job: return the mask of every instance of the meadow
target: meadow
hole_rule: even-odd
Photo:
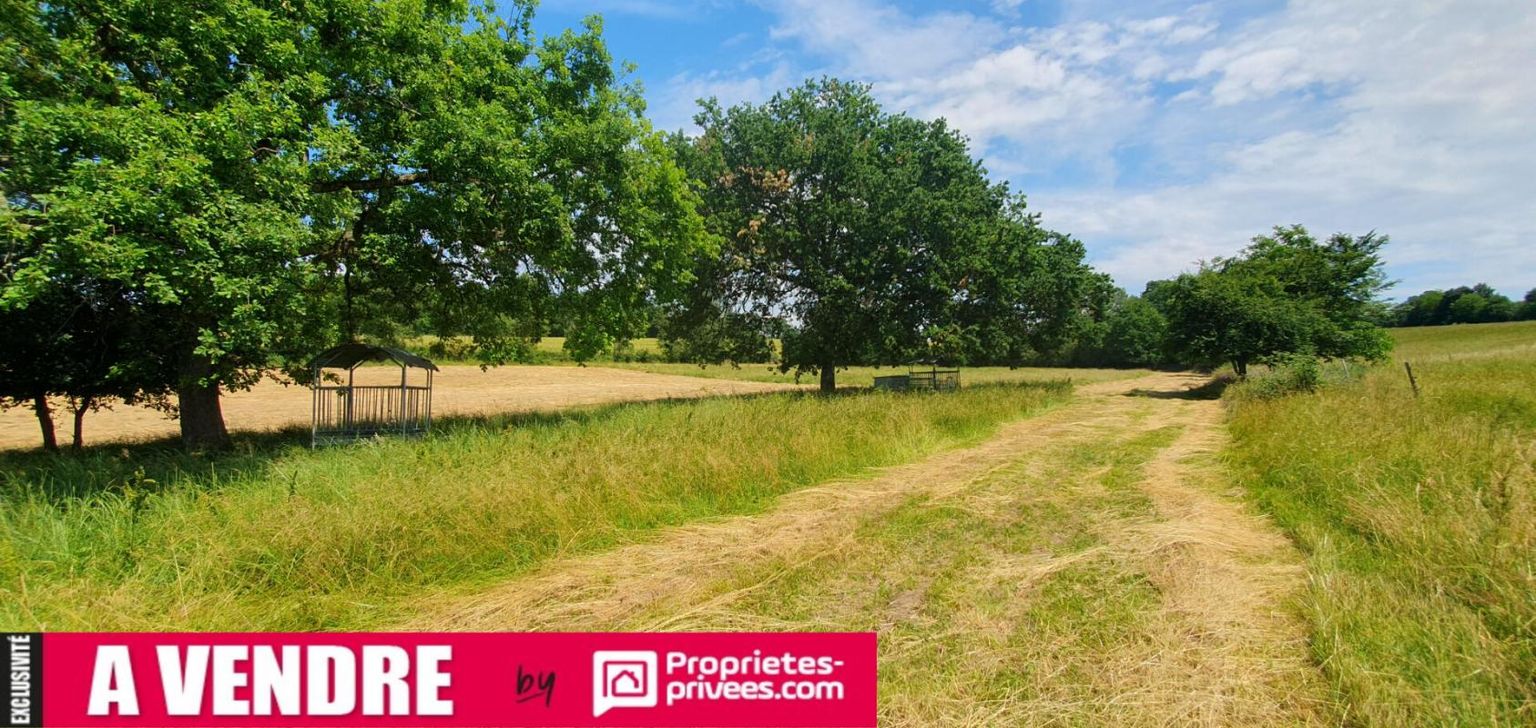
[[[781,384],[816,385],[816,376],[781,371],[773,362],[706,365],[666,361],[659,340],[655,338],[636,338],[598,356],[586,365],[672,375]],[[961,367],[963,384],[982,384],[1062,380],[1087,383],[1129,378],[1142,374],[1145,370],[1094,368],[984,366],[980,367]],[[874,377],[907,373],[907,366],[853,366],[838,371],[838,387],[872,387]],[[545,337],[533,344],[531,363],[550,365],[578,365],[565,350],[563,337]],[[435,360],[440,364],[477,364],[460,353],[467,342],[463,340],[451,340],[440,344],[436,337],[418,337],[405,343],[414,350],[429,351],[436,345],[447,353]]]
[[[1090,383],[1132,378],[1144,374],[1145,370],[1129,369],[1023,367],[1015,368],[993,366],[989,367],[960,367],[962,385],[1063,381],[1071,383]],[[600,366],[662,374],[783,384],[816,385],[816,376],[798,375],[793,372],[780,372],[776,365],[764,363],[754,364],[701,366],[696,364],[657,362],[610,362]],[[906,366],[891,367],[853,366],[837,372],[837,387],[871,387],[875,377],[908,373]]]
[[[1370,725],[1524,725],[1536,720],[1536,484],[1532,471],[1536,445],[1536,322],[1392,330],[1397,346],[1392,363],[1333,377],[1318,392],[1266,399],[1243,396],[1244,384],[1228,390],[1234,443],[1229,456],[1240,483],[1305,552],[1310,583],[1299,607],[1311,625],[1313,654],[1354,721]],[[1401,363],[1411,361],[1422,393],[1415,397]]]
[[[424,440],[387,440],[310,452],[289,435],[243,436],[234,454],[189,456],[167,444],[90,450],[77,456],[14,451],[0,456],[0,614],[8,629],[358,629],[397,621],[410,597],[426,589],[449,592],[516,576],[552,558],[643,540],[663,527],[715,516],[756,512],[790,490],[883,465],[905,462],[986,437],[1000,423],[1044,410],[1070,397],[1070,386],[1059,382],[970,387],[949,395],[862,392],[827,398],[800,392],[622,405],[500,418],[449,420]]]
[[[1223,396],[1230,441],[1222,437],[1214,387],[1073,397],[1071,386],[1141,376],[1142,371],[966,368],[961,392],[891,394],[856,389],[892,369],[852,368],[838,378],[853,390],[830,398],[802,391],[578,408],[554,413],[447,419],[431,437],[308,451],[294,432],[241,436],[234,453],[190,456],[166,443],[89,449],[82,454],[0,453],[0,621],[14,629],[378,629],[416,623],[425,605],[464,603],[533,586],[546,566],[614,575],[606,560],[654,551],[656,570],[678,569],[671,592],[636,584],[608,623],[581,616],[582,603],[561,606],[573,624],[519,617],[484,628],[715,628],[878,629],[882,634],[882,715],[892,724],[987,723],[1005,709],[1033,720],[1102,723],[1244,716],[1253,722],[1316,722],[1373,725],[1530,724],[1536,712],[1536,322],[1394,330],[1394,360],[1373,367],[1326,365],[1316,391],[1285,394],[1258,375]],[[729,536],[766,517],[791,494],[854,498],[862,482],[882,495],[843,515],[801,514],[840,525],[775,553],[690,562],[702,535]],[[1183,499],[1205,492],[1208,506],[1239,492],[1300,550],[1270,549],[1263,560],[1188,539],[1196,517],[1156,503],[1176,485]],[[766,364],[730,368],[622,360],[602,367],[765,382],[795,381]],[[1272,588],[1290,598],[1204,624],[1201,611],[1257,600]],[[1189,556],[1201,549],[1232,571],[1250,565],[1257,577],[1228,581]],[[986,441],[991,461],[968,474],[956,449]],[[1264,542],[1264,522],[1230,522],[1223,533]],[[1027,430],[998,428],[1051,410]],[[1301,574],[1293,591],[1264,580]],[[1413,393],[1402,362],[1412,362],[1421,392]],[[1235,588],[1226,601],[1201,590]],[[871,471],[905,463],[915,471]]]

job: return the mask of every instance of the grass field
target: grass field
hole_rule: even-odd
[[[401,342],[404,347],[431,357],[437,364],[478,364],[477,360],[465,355],[472,344],[467,337],[458,337],[445,340],[435,336],[415,336]],[[593,359],[594,362],[605,363],[618,359],[640,358],[662,359],[662,351],[658,338],[643,337],[630,340],[616,348],[603,352]],[[533,343],[530,360],[523,363],[544,364],[574,363],[565,348],[565,337],[550,336]]]
[[[1314,654],[1354,721],[1370,725],[1511,725],[1536,723],[1536,484],[1532,470],[1536,444],[1536,322],[1394,330],[1396,360],[1352,381],[1331,385],[1317,393],[1260,401],[1241,399],[1230,414],[1235,441],[1232,456],[1242,483],[1305,551],[1311,580],[1301,606],[1311,625]],[[1423,392],[1414,397],[1400,362],[1411,361]]]
[[[1288,725],[1337,722],[1326,686],[1307,656],[1303,625],[1277,601],[1302,587],[1300,556],[1280,534],[1234,499],[1216,454],[1224,439],[1221,403],[1199,388],[1200,376],[1164,373],[1139,379],[1084,385],[1071,400],[1038,416],[1004,425],[986,440],[903,465],[787,493],[761,513],[668,529],[652,541],[554,560],[538,571],[475,591],[422,599],[420,615],[396,626],[414,630],[874,630],[880,634],[880,725],[884,726],[1105,725]]]
[[[1536,719],[1536,323],[1397,330],[1394,362],[1331,372],[1318,392],[1259,398],[1255,385],[1237,384],[1220,403],[1197,376],[1109,370],[965,369],[966,388],[952,395],[853,392],[830,398],[799,392],[607,406],[547,414],[452,420],[432,437],[310,452],[275,437],[244,436],[239,452],[210,458],[151,447],[93,450],[79,457],[26,453],[0,454],[0,625],[21,629],[650,629],[877,630],[881,635],[881,724],[1521,725]],[[621,362],[621,369],[769,382],[793,381],[769,369]],[[877,369],[842,372],[839,384],[863,386]],[[1422,393],[1412,393],[1401,362],[1412,361]]]
[[[961,376],[963,385],[1053,381],[1070,381],[1076,383],[1090,383],[1132,378],[1145,375],[1147,370],[1133,369],[1048,368],[1040,367],[1010,368],[1006,367],[961,367]],[[793,372],[783,373],[773,364],[755,364],[704,366],[684,363],[640,362],[612,362],[601,366],[664,374],[773,383],[815,385],[818,380],[813,376],[797,377]],[[874,377],[907,373],[907,367],[883,367],[855,366],[837,372],[838,387],[872,387]]]
[[[1513,356],[1523,354],[1528,357],[1536,355],[1536,321],[1521,322],[1401,328],[1389,330],[1395,343],[1394,357],[1400,361],[1406,360],[1415,362],[1434,359],[1476,358]]]
[[[590,365],[662,374],[782,384],[816,385],[816,376],[796,376],[795,372],[782,373],[774,363],[706,365],[660,361],[663,352],[656,338],[638,338],[627,343],[621,357],[615,357],[613,352],[606,353],[591,361]],[[1083,383],[1128,379],[1145,374],[1147,370],[1031,367],[961,367],[964,384],[1066,380]],[[885,367],[856,366],[838,371],[838,386],[872,387],[874,377],[907,372],[906,366]],[[534,344],[534,359],[539,364],[575,364],[564,351],[564,337],[545,337]],[[422,337],[408,344],[423,352],[432,346],[433,338]],[[449,359],[438,358],[438,363],[475,364],[472,360]],[[653,361],[632,361],[635,357]]]
[[[450,422],[424,441],[389,441],[317,451],[246,438],[241,453],[205,458],[165,449],[95,450],[78,457],[19,452],[0,456],[0,602],[0,623],[11,629],[300,629],[368,627],[391,621],[412,594],[509,578],[556,556],[592,551],[644,538],[659,528],[719,515],[754,512],[788,491],[874,466],[904,462],[983,437],[1002,422],[1037,412],[1070,396],[1065,383],[976,386],[951,395],[866,393],[831,398],[795,393],[614,406],[556,414]]]

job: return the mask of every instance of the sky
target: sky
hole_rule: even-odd
[[[1536,15],[1536,2],[1377,0],[1110,3],[1102,0],[962,0],[946,3],[864,0],[542,0],[534,25],[541,32],[556,32],[598,13],[614,59],[636,64],[628,79],[643,84],[649,115],[658,128],[692,130],[697,98],[714,97],[726,104],[764,101],[776,91],[824,74],[869,83],[887,109],[927,119],[943,117],[966,136],[993,178],[1024,194],[1047,225],[1084,241],[1092,264],[1134,295],[1149,281],[1172,276],[1214,256],[1231,255],[1275,225],[1300,223],[1316,234],[1381,232],[1392,238],[1384,253],[1395,299],[1429,289],[1486,282],[1517,299],[1536,285]]]

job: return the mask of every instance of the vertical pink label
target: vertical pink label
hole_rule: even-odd
[[[876,711],[876,635],[868,633],[50,633],[30,652],[42,698],[22,725],[83,726],[874,726]]]

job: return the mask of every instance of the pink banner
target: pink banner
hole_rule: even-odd
[[[52,633],[41,635],[9,635],[5,656],[12,673],[10,725],[79,726],[874,726],[876,709],[876,636],[872,633]]]

